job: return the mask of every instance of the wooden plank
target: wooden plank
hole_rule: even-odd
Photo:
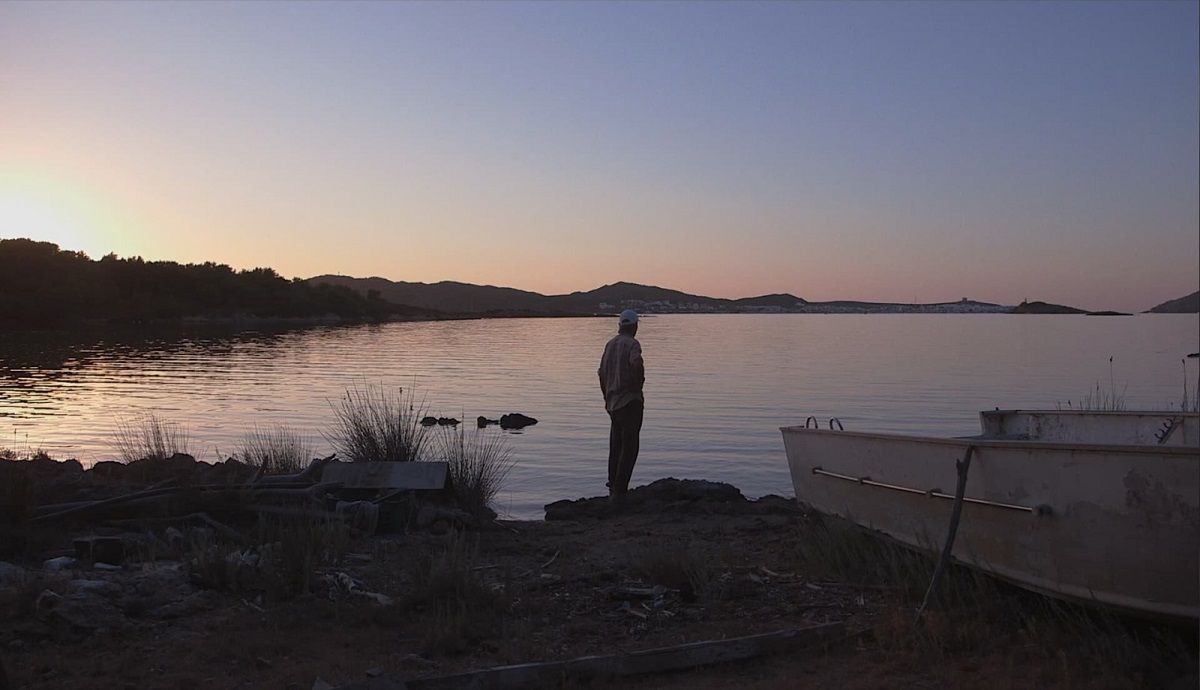
[[[323,469],[322,482],[340,482],[345,489],[415,490],[440,490],[446,488],[448,476],[448,464],[444,462],[357,462],[353,463],[331,463]]]
[[[712,640],[622,654],[583,657],[569,660],[531,663],[498,667],[432,678],[405,680],[403,686],[410,690],[516,690],[524,688],[557,687],[567,678],[578,680],[623,677],[683,670],[707,665],[740,661],[766,655],[793,651],[844,635],[844,625],[839,622],[720,640]],[[363,687],[359,684],[344,686],[345,690]]]

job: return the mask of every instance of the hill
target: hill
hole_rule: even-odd
[[[1200,313],[1200,290],[1180,298],[1164,302],[1148,310],[1149,313]]]

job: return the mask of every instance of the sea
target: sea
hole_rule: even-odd
[[[464,419],[466,433],[502,434],[514,464],[494,505],[503,517],[540,519],[546,502],[605,494],[608,424],[596,371],[604,343],[616,333],[616,319],[599,317],[459,320],[309,328],[288,330],[208,328],[68,332],[16,331],[0,333],[0,447],[22,452],[43,451],[58,459],[77,458],[85,466],[114,457],[117,426],[148,412],[186,428],[192,455],[213,462],[236,452],[244,436],[256,428],[284,423],[305,437],[317,457],[333,452],[334,410],[348,390],[377,386],[405,390],[429,415]],[[669,476],[731,482],[748,496],[793,495],[779,427],[814,422],[853,430],[958,436],[978,434],[980,409],[1075,408],[1089,399],[1115,398],[1129,409],[1179,409],[1186,389],[1193,400],[1200,361],[1185,356],[1200,349],[1200,323],[1196,314],[1146,314],[1122,316],[969,314],[716,314],[643,316],[639,330],[647,371],[645,419],[633,486]],[[518,432],[475,428],[475,419],[515,412],[535,417],[539,422]]]

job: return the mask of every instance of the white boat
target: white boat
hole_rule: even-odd
[[[1198,413],[1017,411],[981,412],[984,435],[966,438],[940,438],[808,428],[799,426],[781,428],[797,500],[816,510],[848,519],[915,548],[939,552],[947,536],[958,476],[955,463],[971,452],[961,516],[951,556],[957,561],[1026,588],[1065,599],[1101,604],[1132,613],[1180,619],[1200,619],[1200,446],[1196,441]],[[1171,430],[1162,428],[1169,417]]]

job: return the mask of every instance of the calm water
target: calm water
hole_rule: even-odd
[[[517,464],[497,507],[513,517],[539,517],[546,501],[604,493],[608,427],[595,372],[602,346],[615,329],[615,319],[526,319],[397,324],[270,333],[71,336],[0,333],[0,447],[44,449],[57,457],[77,457],[86,464],[111,457],[115,421],[138,411],[152,411],[188,426],[193,454],[208,460],[235,450],[240,437],[256,423],[284,422],[310,435],[317,454],[326,454],[331,403],[349,386],[366,383],[415,386],[434,414],[467,419],[521,411],[542,421],[510,439]],[[646,418],[634,484],[666,476],[729,480],[749,495],[792,494],[778,426],[838,416],[848,429],[957,435],[977,433],[977,410],[995,407],[1053,408],[1058,401],[1077,400],[1100,382],[1107,391],[1111,355],[1115,381],[1129,408],[1178,406],[1184,383],[1183,355],[1200,349],[1197,315],[1143,315],[1128,317],[959,315],[673,315],[644,318],[639,335],[647,361]],[[1195,386],[1197,360],[1188,360],[1187,380]]]

